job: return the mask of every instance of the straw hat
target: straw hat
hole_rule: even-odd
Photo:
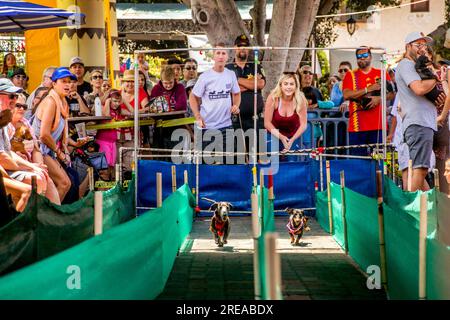
[[[134,70],[125,70],[123,74],[123,78],[122,81],[134,81],[135,79],[134,74]]]

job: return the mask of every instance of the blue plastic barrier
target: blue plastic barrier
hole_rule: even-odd
[[[233,211],[251,211],[250,197],[252,184],[251,165],[202,165],[199,168],[199,205],[202,210],[206,210],[210,207],[210,203],[200,199],[204,197],[219,201],[230,201],[233,205]],[[279,170],[274,176],[275,210],[282,210],[287,207],[304,208],[310,208],[315,207],[314,183],[320,181],[320,167],[318,161],[310,159],[306,161],[280,163]],[[345,170],[346,187],[364,195],[375,197],[376,191],[375,180],[376,176],[375,171],[376,162],[371,160],[352,160],[330,160],[331,174],[331,180],[336,183],[340,183],[340,171]],[[141,160],[137,163],[139,167],[138,194],[138,207],[156,207],[156,172],[162,172],[163,199],[172,194],[171,163],[151,160]],[[184,183],[184,170],[188,171],[190,188],[195,187],[195,165],[191,164],[176,165],[177,187]],[[326,188],[325,160],[323,166],[324,187]],[[267,175],[264,183],[267,187]],[[258,179],[260,167],[258,165]]]

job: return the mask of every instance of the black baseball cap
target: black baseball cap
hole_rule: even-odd
[[[245,46],[250,46],[250,42],[248,38],[245,34],[240,34],[236,39],[234,43],[237,46],[242,46],[247,47]]]

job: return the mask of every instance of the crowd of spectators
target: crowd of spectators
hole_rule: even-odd
[[[180,111],[167,119],[194,116],[199,128],[225,130],[241,128],[245,131],[254,128],[254,105],[255,91],[258,117],[257,129],[267,129],[267,141],[278,139],[280,153],[316,146],[322,137],[321,127],[310,121],[318,116],[311,111],[320,108],[325,96],[329,98],[336,112],[348,112],[348,132],[350,145],[381,143],[383,129],[389,129],[388,142],[393,142],[399,154],[399,163],[405,179],[409,159],[413,164],[412,191],[429,189],[426,177],[434,165],[439,169],[441,190],[448,193],[449,124],[448,115],[450,100],[448,96],[448,60],[435,61],[428,38],[416,32],[407,36],[405,41],[406,53],[396,69],[391,69],[386,73],[389,111],[392,115],[388,128],[383,128],[381,118],[381,70],[373,67],[371,50],[367,47],[359,47],[355,52],[358,69],[354,69],[349,61],[342,61],[336,71],[328,78],[325,95],[314,84],[314,75],[310,65],[303,65],[295,72],[284,72],[267,98],[263,99],[262,91],[266,84],[265,72],[259,65],[256,73],[250,59],[250,42],[243,34],[235,40],[234,58],[230,63],[228,50],[222,49],[223,44],[217,44],[213,55],[214,67],[199,76],[197,60],[190,58],[185,60],[171,59],[163,66],[157,83],[150,82],[149,67],[143,54],[138,55],[139,89],[136,97],[134,86],[135,77],[134,70],[124,70],[119,87],[114,89],[102,70],[92,70],[87,77],[84,61],[81,57],[73,57],[66,67],[48,67],[43,71],[41,84],[29,94],[27,90],[28,77],[24,69],[17,66],[13,53],[5,55],[0,83],[0,169],[6,191],[11,197],[16,211],[23,211],[30,195],[32,180],[36,178],[37,191],[56,204],[70,203],[84,196],[88,189],[89,177],[72,165],[82,160],[88,166],[96,167],[98,177],[105,180],[115,180],[115,165],[120,162],[124,171],[130,173],[133,165],[132,151],[135,139],[139,139],[144,147],[173,148],[175,143],[170,139],[175,126],[156,130],[155,126],[140,126],[140,137],[134,137],[133,127],[113,127],[95,130],[82,130],[70,118],[88,116],[103,116],[105,124],[134,118],[135,98],[141,114],[174,111]],[[436,77],[423,80],[415,65],[418,55],[429,58],[429,68]],[[444,92],[433,101],[426,95],[438,85]],[[367,148],[356,148],[351,151],[355,155],[368,156]],[[104,164],[89,162],[91,155],[99,153]],[[119,154],[120,147],[131,148],[124,151],[121,160]],[[192,134],[193,125],[183,125]],[[249,144],[248,137],[245,141],[246,151]],[[288,161],[296,158],[285,157]]]

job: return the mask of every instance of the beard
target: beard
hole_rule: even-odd
[[[360,69],[364,69],[368,67],[368,65],[369,67],[371,62],[369,61],[358,60],[357,62],[358,66]]]
[[[240,59],[242,61],[247,60],[248,56],[247,52],[242,51],[238,53],[238,55],[239,61]]]

